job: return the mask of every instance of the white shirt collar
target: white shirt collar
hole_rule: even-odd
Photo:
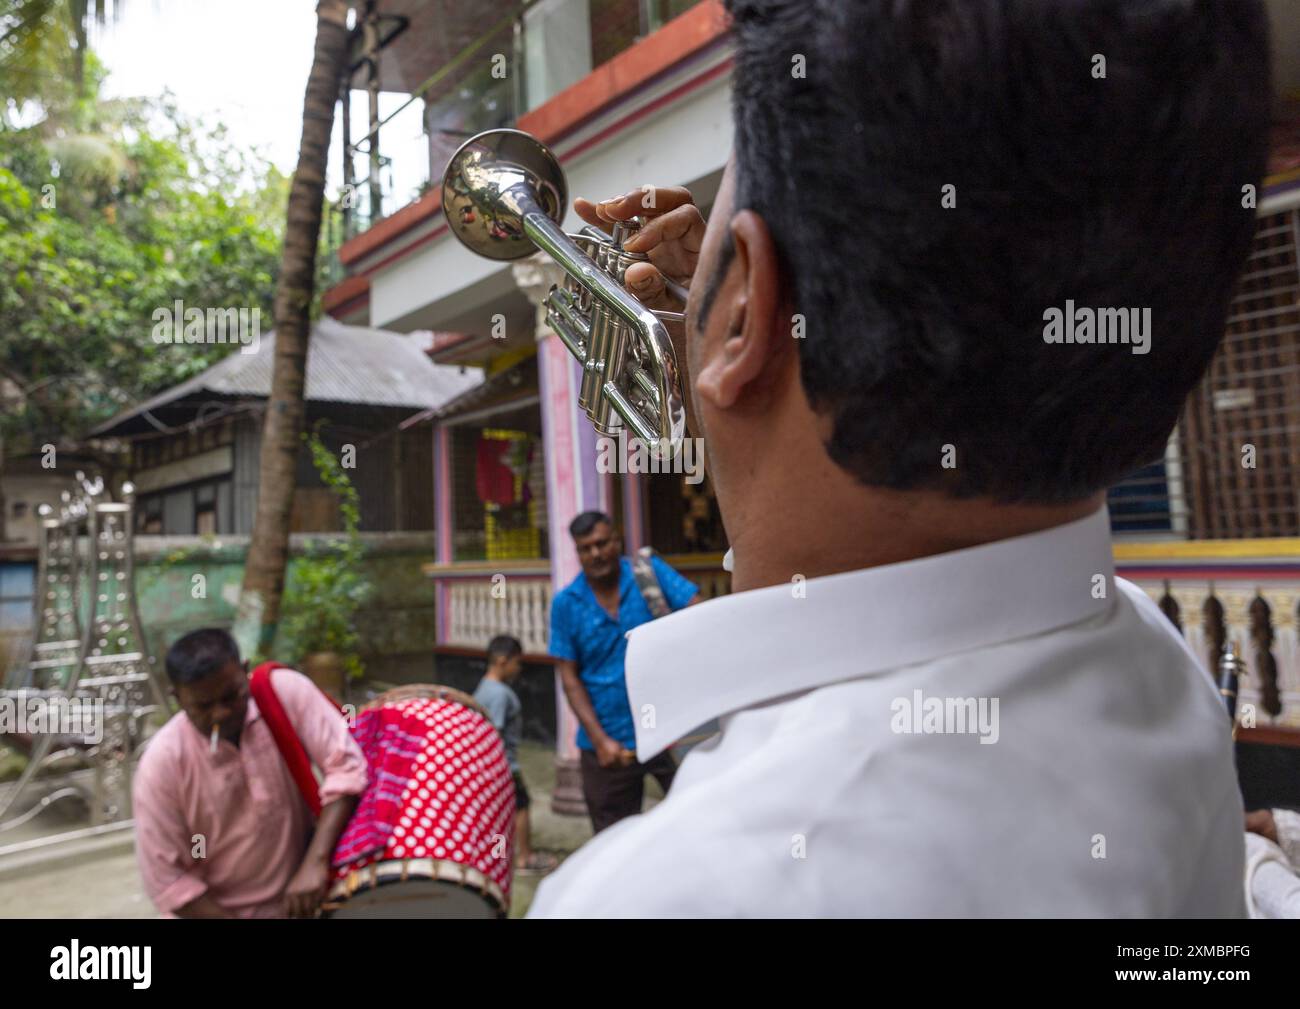
[[[635,628],[628,636],[626,680],[636,730],[638,758],[643,762],[713,718],[783,696],[909,664],[1039,634],[1097,616],[1112,606],[1114,569],[1107,509],[1103,507],[1090,516],[1040,532],[906,562],[843,573],[720,597]]]

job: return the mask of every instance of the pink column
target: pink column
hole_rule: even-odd
[[[647,543],[648,537],[646,531],[647,517],[644,502],[645,479],[642,475],[629,472],[624,465],[624,472],[620,478],[623,482],[623,503],[625,538],[625,550],[630,555]]]
[[[557,592],[579,575],[581,568],[567,526],[578,513],[603,507],[604,478],[596,471],[595,432],[577,405],[581,366],[545,324],[544,299],[552,284],[559,279],[559,270],[551,264],[526,261],[513,267],[516,282],[538,309],[537,328],[539,391],[546,470],[548,528],[553,592]],[[558,813],[585,815],[576,743],[577,720],[567,703],[558,675],[556,679],[557,739],[557,781],[551,807]]]

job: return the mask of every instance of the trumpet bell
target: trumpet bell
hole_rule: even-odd
[[[551,151],[529,134],[514,129],[495,129],[468,139],[448,161],[443,181],[442,209],[451,230],[472,252],[491,259],[505,261],[523,258],[537,251],[535,243],[526,235],[523,220],[526,210],[539,208],[558,225],[562,221],[567,203],[567,187],[563,171]],[[536,206],[527,206],[529,197]]]

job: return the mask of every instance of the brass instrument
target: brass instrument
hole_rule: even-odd
[[[641,439],[656,456],[674,455],[685,432],[685,412],[677,360],[664,322],[681,321],[681,313],[656,312],[643,305],[623,287],[626,267],[648,257],[623,250],[623,241],[641,227],[638,220],[615,225],[611,236],[589,225],[576,234],[566,234],[560,227],[568,201],[564,173],[552,152],[529,134],[511,128],[483,132],[467,140],[450,159],[443,177],[442,208],[452,232],[471,251],[494,260],[515,260],[539,250],[551,257],[567,274],[562,286],[552,287],[547,299],[547,322],[583,367],[578,403],[601,435],[615,434],[619,420],[631,436]],[[680,297],[685,292],[677,285],[670,285]]]

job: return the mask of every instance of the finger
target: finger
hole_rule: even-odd
[[[599,221],[606,225],[616,222],[629,220],[639,214],[639,190],[634,190],[623,194],[593,202],[596,214]]]
[[[625,272],[624,277],[625,286],[640,302],[653,310],[666,311],[683,311],[683,303],[668,291],[665,277],[653,264],[646,262],[639,262],[630,265]]]
[[[664,294],[666,287],[664,275],[649,262],[639,262],[629,265],[624,274],[624,282],[629,291],[644,301],[657,298]]]
[[[597,204],[578,196],[574,201],[574,211],[587,223],[599,228],[607,233],[611,232],[612,226],[609,222],[601,218],[597,211]]]
[[[624,248],[631,252],[645,252],[667,242],[680,242],[687,252],[697,255],[702,244],[706,223],[696,206],[689,204],[652,218],[624,243]]]
[[[686,205],[693,205],[693,198],[689,190],[683,187],[645,185],[619,198],[608,210],[616,219],[623,220],[631,216],[650,218],[666,214]]]
[[[599,201],[595,205],[598,216],[605,221],[625,221],[634,217],[651,218],[666,214],[685,205],[693,205],[693,199],[689,190],[682,187],[666,187],[646,185],[621,195]]]

